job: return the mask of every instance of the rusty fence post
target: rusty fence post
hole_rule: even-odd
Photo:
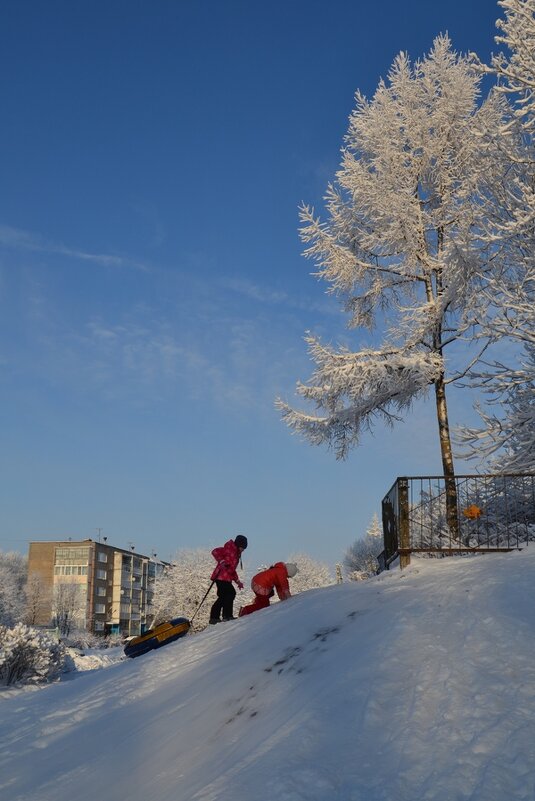
[[[398,509],[399,531],[399,540],[400,568],[403,569],[410,565],[410,540],[409,517],[408,478],[398,478]]]

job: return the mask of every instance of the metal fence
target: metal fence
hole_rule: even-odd
[[[382,567],[387,569],[399,555],[401,568],[409,565],[411,553],[426,553],[430,555],[448,555],[511,550],[520,548],[535,539],[535,474],[498,474],[494,475],[463,475],[448,479],[443,476],[399,477],[381,503],[384,539],[384,552],[381,556]]]

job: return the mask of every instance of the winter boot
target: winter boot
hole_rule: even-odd
[[[236,618],[233,616],[229,616],[227,617],[223,617],[223,622],[226,622],[231,620],[235,620]]]
[[[221,622],[219,618],[212,618],[212,616],[209,620],[209,624],[214,625],[220,622]]]

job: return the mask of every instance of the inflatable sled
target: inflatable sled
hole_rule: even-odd
[[[160,624],[154,628],[134,638],[128,642],[124,649],[125,655],[133,658],[168,644],[186,635],[190,628],[190,621],[182,616]]]

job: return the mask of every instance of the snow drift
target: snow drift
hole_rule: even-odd
[[[201,801],[427,801],[533,799],[535,792],[535,548],[518,553],[461,559],[417,560],[407,571],[384,574],[372,580],[310,591],[249,617],[215,627],[133,661],[128,659],[103,670],[81,674],[38,691],[4,696],[0,703],[0,795],[11,801]]]

